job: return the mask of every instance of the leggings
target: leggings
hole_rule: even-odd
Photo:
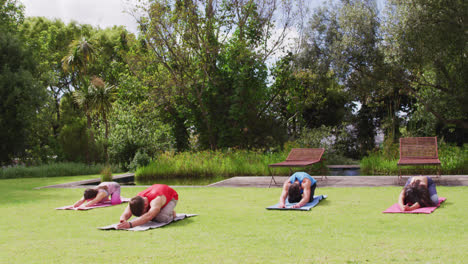
[[[438,204],[438,197],[436,189],[436,185],[432,179],[433,178],[427,177],[428,181],[428,189],[430,197],[433,203],[436,205]]]

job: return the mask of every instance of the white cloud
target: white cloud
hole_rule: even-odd
[[[25,7],[25,16],[43,16],[52,19],[57,18],[67,23],[73,20],[81,24],[90,24],[102,28],[111,27],[115,25],[124,25],[130,32],[137,33],[137,24],[134,18],[129,14],[124,12],[127,7],[128,9],[128,0],[21,0],[21,1]]]

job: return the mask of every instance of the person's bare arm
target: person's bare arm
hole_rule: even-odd
[[[132,213],[128,204],[124,211],[120,217],[120,223],[126,222],[132,215]]]
[[[137,226],[142,225],[150,221],[156,217],[165,203],[167,198],[164,195],[156,197],[154,200],[151,201],[150,206],[150,210],[136,219],[130,222],[124,221],[117,225],[118,230],[119,229],[125,229]]]
[[[310,201],[311,191],[311,183],[308,179],[304,179],[303,183],[303,195],[301,200],[296,204],[291,207],[294,208],[299,208],[303,206],[309,202]]]
[[[403,211],[407,211],[405,210],[409,207],[408,206],[404,204],[405,194],[404,188],[400,193],[398,200],[398,204],[400,208]]]
[[[107,193],[103,191],[99,191],[95,198],[89,202],[85,204],[83,204],[79,207],[89,207],[94,205],[105,199],[107,197]]]
[[[408,207],[407,205],[406,211],[411,211],[417,209],[421,207],[419,203],[417,201],[416,203]]]
[[[289,180],[286,180],[283,185],[283,189],[281,195],[280,194],[279,204],[278,208],[285,208],[285,201],[288,194],[288,192],[290,184]]]
[[[83,198],[77,201],[73,206],[74,207],[78,207],[85,202],[84,196]]]

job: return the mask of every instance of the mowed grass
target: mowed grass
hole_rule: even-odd
[[[244,188],[175,187],[179,194],[180,200],[176,208],[178,213],[194,213],[200,215],[165,227],[142,232],[112,231],[101,231],[96,228],[117,222],[125,206],[121,205],[87,211],[61,211],[54,208],[72,203],[81,196],[83,189],[34,189],[35,187],[95,177],[91,176],[42,178],[0,180],[0,263],[467,263],[468,227],[468,187],[438,187],[439,195],[449,199],[431,215],[384,214],[380,213],[394,203],[399,192],[400,187],[348,188],[318,188],[315,194],[327,194],[328,198],[308,212],[292,211],[269,211],[264,208],[276,203],[280,192],[279,188],[264,189]],[[145,187],[123,187],[122,196],[131,197]]]

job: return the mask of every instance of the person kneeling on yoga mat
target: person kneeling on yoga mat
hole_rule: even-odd
[[[425,176],[415,176],[409,178],[399,196],[398,201],[399,206],[402,211],[411,211],[423,207],[434,206],[438,204],[438,197],[435,184],[433,180],[429,177]]]
[[[316,180],[308,174],[304,172],[295,172],[289,179],[284,182],[282,191],[279,202],[279,208],[285,208],[285,202],[287,197],[289,202],[290,203],[298,203],[294,205],[293,204],[292,208],[299,208],[312,201],[316,187]]]
[[[152,220],[158,222],[171,222],[176,216],[174,209],[178,200],[178,196],[177,192],[168,186],[163,184],[154,184],[131,199],[128,205],[120,217],[120,222],[117,226],[118,229],[122,229],[133,228],[131,227],[142,225]],[[126,221],[133,215],[140,217],[130,222]]]
[[[84,191],[82,199],[81,199],[74,204],[73,207],[77,207],[82,208],[89,207],[99,203],[100,202],[107,201],[111,195],[111,205],[122,204],[120,193],[120,185],[116,182],[102,182],[97,186],[93,188],[88,188]]]

